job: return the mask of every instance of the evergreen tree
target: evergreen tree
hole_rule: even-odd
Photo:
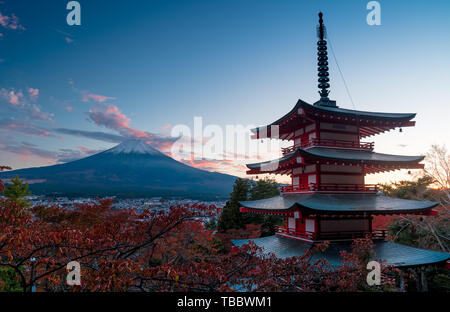
[[[262,199],[269,198],[280,195],[279,186],[279,184],[273,179],[267,177],[263,179],[256,181],[257,182],[252,181],[252,187],[250,191],[250,199],[253,200],[257,200]]]
[[[273,235],[275,234],[275,225],[281,225],[284,218],[285,217],[274,215],[256,214],[248,213],[244,215],[244,220],[245,224],[261,224],[261,237]],[[266,177],[265,178],[257,181],[252,181],[252,186],[250,192],[250,200],[257,200],[269,198],[280,195],[279,184],[273,179]]]
[[[243,215],[239,210],[240,206],[239,201],[264,199],[276,196],[280,194],[278,183],[274,179],[265,178],[256,182],[242,179],[237,179],[234,185],[233,191],[230,195],[230,199],[226,204],[222,211],[218,224],[218,230],[225,231],[229,229],[237,229],[245,227],[246,224],[261,224],[262,233],[260,234],[263,236],[273,235],[275,232],[275,225],[281,224],[283,220],[283,217],[271,215],[263,215],[247,213]]]
[[[24,183],[22,182],[24,181],[17,176],[15,178],[11,179],[11,183],[6,185],[5,185],[3,193],[3,197],[4,196],[13,200],[19,204],[19,205],[24,207],[28,207],[31,205],[23,198],[31,194],[31,192],[27,189],[29,188],[28,183]]]
[[[232,193],[230,195],[230,200],[226,202],[226,204],[219,219],[218,230],[225,231],[233,228],[238,229],[244,227],[244,220],[242,215],[239,210],[240,206],[239,202],[248,200],[248,196],[250,189],[250,184],[248,180],[238,178],[234,184]]]

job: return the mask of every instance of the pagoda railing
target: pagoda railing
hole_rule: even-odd
[[[367,236],[371,237],[373,239],[384,239],[388,236],[388,231],[386,230],[373,230],[372,232],[368,231],[342,231],[326,232],[322,232],[320,233],[316,236],[318,240],[344,239],[348,239],[363,238]]]
[[[324,183],[318,184],[312,183],[308,185],[303,185],[295,186],[293,185],[281,186],[281,192],[284,194],[288,193],[309,192],[319,191],[326,192],[365,192],[376,193],[378,190],[377,185],[371,184],[328,184]]]
[[[297,237],[310,240],[314,240],[316,237],[316,233],[307,231],[297,231],[291,228],[290,228],[283,226],[276,226],[276,232],[279,233]]]
[[[328,147],[349,148],[359,149],[366,150],[374,150],[374,142],[358,142],[341,140],[321,139],[316,139],[316,138],[297,146],[293,146],[281,149],[284,156],[293,152],[298,148],[304,148],[322,146]]]
[[[303,239],[312,240],[329,240],[350,239],[363,238],[368,236],[374,239],[385,239],[388,234],[388,230],[373,230],[372,232],[368,231],[344,231],[324,232],[318,233],[306,231],[297,231],[291,228],[287,228],[286,226],[276,226],[276,232],[282,234],[288,235],[296,237]]]

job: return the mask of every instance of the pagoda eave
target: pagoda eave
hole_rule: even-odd
[[[309,215],[317,214],[336,215],[353,215],[370,214],[377,215],[430,214],[433,208],[440,204],[437,202],[408,200],[372,194],[351,194],[319,193],[315,192],[310,194],[290,195],[283,195],[261,200],[249,201],[244,201],[240,202],[241,206],[247,209],[246,212],[270,212],[274,211],[279,212],[291,212],[297,210]]]
[[[256,139],[272,138],[276,139],[289,140],[293,137],[293,132],[297,129],[299,124],[303,124],[307,125],[317,122],[330,122],[340,124],[352,124],[358,126],[360,135],[362,138],[371,136],[402,127],[411,127],[415,125],[415,121],[410,121],[415,117],[414,113],[399,114],[393,113],[389,113],[369,112],[343,109],[336,107],[329,107],[309,104],[301,100],[299,100],[292,110],[287,114],[278,120],[268,125],[252,129],[253,134],[251,138]],[[278,130],[273,136],[271,126],[278,126]]]
[[[247,164],[248,169],[247,174],[285,174],[294,168],[299,166],[316,165],[314,164],[324,165],[355,166],[364,168],[364,173],[368,174],[403,169],[423,169],[424,165],[419,163],[424,159],[424,156],[407,156],[383,154],[373,152],[369,150],[360,150],[338,149],[317,147],[312,148],[298,149],[287,155],[275,160],[259,163]]]

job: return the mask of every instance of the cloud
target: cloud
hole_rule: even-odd
[[[29,88],[28,91],[30,99],[34,101],[38,98],[39,94],[39,89],[35,88]]]
[[[74,136],[87,138],[112,143],[118,143],[122,142],[128,138],[121,136],[113,134],[103,132],[99,131],[89,131],[72,129],[62,128],[57,128],[52,130],[54,131],[54,132],[62,134],[70,135]]]
[[[65,41],[70,44],[71,43],[75,41],[69,37],[65,37]]]
[[[154,134],[136,129],[130,126],[129,124],[131,120],[124,114],[120,110],[117,106],[109,104],[97,104],[92,109],[87,112],[89,119],[97,125],[105,127],[119,132],[123,137],[137,139],[141,139],[145,141],[153,147],[163,151],[168,150],[178,138],[176,138]]]
[[[117,99],[114,97],[110,97],[97,94],[90,93],[86,93],[86,91],[82,91],[82,101],[84,102],[88,102],[91,100],[93,100],[98,103],[102,103],[107,101],[109,100],[113,100]]]
[[[20,91],[15,91],[14,89],[8,90],[7,90],[3,88],[1,90],[0,88],[0,93],[2,96],[2,97],[6,99],[8,103],[17,106],[24,106],[24,100],[23,102],[24,97],[23,93]]]
[[[68,112],[72,112],[73,111],[73,107],[69,105],[68,104],[65,108]]]
[[[101,152],[103,150],[96,150],[83,147],[79,147],[76,149],[60,149],[56,151],[51,151],[44,149],[40,148],[34,144],[23,141],[19,143],[0,143],[1,150],[7,152],[12,153],[17,155],[24,160],[28,159],[32,157],[37,158],[53,161],[57,163],[62,163],[72,161],[79,159]]]
[[[39,93],[39,89],[29,88],[27,93],[25,93],[20,90],[15,90],[14,88],[9,90],[2,88],[0,91],[0,97],[7,101],[2,104],[7,103],[6,106],[7,108],[20,113],[21,116],[30,118],[37,121],[43,121],[52,122],[54,114],[41,111],[40,106],[33,102],[37,100]],[[0,101],[1,105],[2,101]]]
[[[52,137],[51,131],[45,128],[37,126],[29,122],[18,121],[12,118],[4,118],[0,120],[0,130],[13,131],[28,135],[35,136]]]
[[[4,151],[16,154],[22,159],[28,159],[31,157],[36,157],[41,158],[47,160],[55,160],[55,153],[47,150],[40,149],[35,145],[30,143],[24,142],[20,142],[22,143],[2,144],[0,142],[1,150]]]
[[[2,26],[4,28],[12,30],[25,30],[25,26],[24,28],[19,22],[19,19],[13,13],[11,16],[3,15],[0,11],[0,26]]]
[[[95,150],[84,147],[77,147],[77,149],[76,150],[70,149],[60,149],[56,154],[56,161],[59,162],[63,163],[72,161],[96,154],[102,151],[103,150]]]

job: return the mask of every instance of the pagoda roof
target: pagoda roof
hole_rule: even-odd
[[[311,147],[313,148],[302,149],[300,148],[293,152],[278,159],[259,163],[247,164],[247,166],[250,170],[254,170],[262,172],[273,172],[285,168],[280,165],[295,159],[299,156],[305,157],[305,163],[316,163],[315,160],[320,160],[332,162],[338,161],[362,164],[393,164],[391,165],[417,164],[424,159],[424,156],[407,156],[378,153],[368,150],[344,149],[340,149],[321,147]]]
[[[409,267],[434,264],[443,263],[450,259],[450,253],[440,252],[416,248],[387,241],[380,241],[374,240],[375,248],[374,246],[375,255],[374,260],[385,260],[384,264],[399,267]],[[277,257],[282,259],[297,256],[302,256],[309,250],[315,246],[314,243],[309,243],[276,235],[266,237],[253,239],[248,239],[232,240],[232,244],[239,247],[252,241],[258,246],[262,248],[264,253],[272,253]],[[326,250],[318,253],[314,255],[313,260],[324,259],[336,266],[342,264],[343,259],[339,256],[341,251],[351,252],[351,241],[344,241],[340,242],[331,242]]]
[[[289,212],[297,210],[301,210],[307,214],[362,214],[366,213],[373,214],[395,214],[424,213],[439,204],[437,202],[409,200],[396,198],[374,194],[341,194],[313,193],[312,194],[282,195],[266,199],[250,201],[242,201],[239,203],[249,211],[262,213],[281,212]]]
[[[363,111],[347,109],[341,108],[336,106],[314,105],[309,104],[303,100],[299,99],[293,109],[283,116],[276,121],[269,125],[274,125],[278,124],[291,115],[297,112],[299,108],[305,108],[314,112],[325,112],[342,115],[355,117],[366,118],[376,118],[398,120],[408,120],[413,119],[416,115],[416,113],[397,113],[375,112]]]
[[[252,132],[256,134],[262,130],[266,130],[270,133],[270,126],[274,125],[287,126],[294,119],[302,115],[310,120],[324,119],[329,121],[351,123],[360,125],[361,136],[364,137],[374,135],[398,127],[412,126],[415,122],[408,122],[415,117],[417,113],[398,113],[374,112],[346,109],[335,106],[329,106],[317,104],[312,105],[299,99],[294,107],[285,115],[270,124],[253,129]],[[281,129],[280,134],[286,132]],[[301,109],[302,114],[299,113]]]

